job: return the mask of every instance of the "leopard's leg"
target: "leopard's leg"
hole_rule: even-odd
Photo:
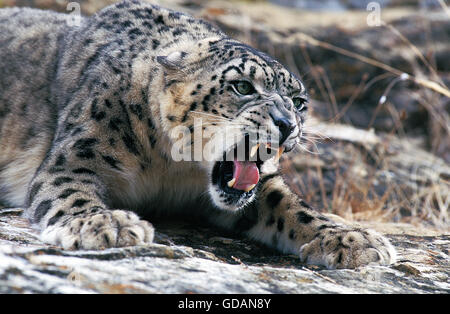
[[[47,243],[61,246],[66,249],[101,249],[111,247],[119,247],[150,243],[153,239],[154,230],[151,224],[140,219],[135,213],[124,210],[113,210],[108,208],[107,203],[106,187],[100,174],[111,166],[113,157],[101,158],[100,152],[96,151],[96,146],[100,144],[98,140],[92,137],[84,137],[78,134],[76,138],[67,138],[64,142],[54,145],[33,179],[28,190],[26,215],[41,231],[41,239]]]
[[[261,180],[262,184],[258,192],[258,196],[253,209],[249,208],[247,214],[242,217],[247,220],[248,229],[244,232],[251,238],[257,240],[286,253],[298,254],[303,262],[325,266],[332,269],[339,268],[354,268],[374,262],[379,264],[386,265],[395,261],[395,250],[386,238],[372,230],[347,226],[336,223],[314,210],[287,187],[280,176],[269,175]],[[246,226],[241,219],[240,224]]]

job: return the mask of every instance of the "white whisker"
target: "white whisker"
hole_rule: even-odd
[[[315,152],[311,151],[303,145],[299,143],[295,144],[299,146],[297,147],[300,147],[300,149],[314,155],[320,155],[320,152],[316,151],[318,152]],[[317,150],[317,147],[316,148]]]

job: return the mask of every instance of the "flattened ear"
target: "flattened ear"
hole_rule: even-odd
[[[187,53],[182,51],[175,51],[168,54],[170,55],[164,56],[159,56],[157,57],[157,61],[168,70],[180,70],[184,68],[184,60],[187,55]]]

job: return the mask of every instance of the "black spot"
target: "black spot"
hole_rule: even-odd
[[[78,168],[71,171],[76,174],[82,174],[95,175],[97,174],[93,171],[87,168],[81,167],[83,168]]]
[[[120,161],[114,158],[114,157],[102,155],[102,159],[112,167],[118,170],[120,170],[120,168],[116,165],[120,164]]]
[[[111,118],[111,119],[108,124],[108,126],[111,130],[119,132],[120,131],[120,127],[119,126],[124,122],[119,118]]]
[[[94,138],[84,138],[77,140],[73,146],[73,147],[77,149],[78,151],[76,155],[77,157],[85,159],[91,159],[95,158],[95,154],[93,150],[92,151],[92,146],[99,142],[98,141],[98,140]]]
[[[269,207],[274,208],[278,205],[283,198],[284,196],[281,191],[277,190],[275,190],[271,192],[267,195],[266,201],[269,206]]]
[[[203,111],[207,111],[206,112],[209,110],[208,105],[208,103],[210,99],[210,95],[206,95],[202,101]]]
[[[76,207],[81,207],[85,205],[85,204],[90,202],[90,200],[82,199],[78,199],[76,200],[75,200],[71,207],[73,208]]]
[[[190,112],[195,111],[195,110],[197,107],[197,102],[192,102],[194,103],[191,103],[189,110],[187,110],[182,119],[181,122],[185,122],[186,121],[188,116]]]
[[[77,192],[79,192],[79,190],[68,188],[70,189],[65,189],[58,197],[58,199],[65,199],[71,195]]]
[[[73,181],[73,179],[69,177],[59,177],[55,179],[52,184],[55,186],[59,186],[63,184],[68,183]]]
[[[85,40],[83,44],[85,46],[87,46],[94,42],[92,38],[89,38]]]
[[[340,264],[342,261],[342,252],[340,252],[337,259],[337,264]]]
[[[86,208],[85,210],[83,210],[71,213],[72,216],[77,216],[85,214],[87,212]],[[80,221],[80,227],[85,223],[82,221]]]
[[[77,140],[73,147],[79,149],[83,149],[89,147],[91,147],[98,142],[97,139],[93,138],[85,138]]]
[[[139,152],[136,146],[136,144],[133,138],[130,134],[126,133],[122,136],[122,139],[126,147],[129,151],[135,155],[139,155]]]
[[[68,123],[65,125],[64,132],[67,133],[73,129],[74,125],[73,123]]]
[[[47,226],[50,226],[54,224],[65,214],[62,210],[58,211],[51,219],[49,219]]]
[[[39,222],[47,213],[51,207],[52,205],[52,200],[45,200],[40,203],[35,210],[34,215],[34,220],[35,222]]]
[[[284,219],[283,217],[279,217],[278,220],[277,224],[277,228],[279,232],[283,232],[282,231],[284,228]]]
[[[66,160],[65,156],[61,154],[60,154],[57,159],[55,163],[55,166],[58,167],[63,166],[65,164]]]
[[[139,120],[142,120],[143,118],[143,112],[142,105],[138,104],[130,104],[129,107],[132,113],[137,116]]]
[[[164,24],[164,20],[162,15],[160,15],[154,20],[155,24]]]
[[[155,126],[153,122],[149,117],[147,120],[147,124],[150,129],[153,130],[155,129]]]
[[[303,211],[300,211],[296,213],[298,222],[305,224],[307,224],[311,222],[311,221],[315,218]]]
[[[155,50],[160,44],[160,42],[158,40],[154,39],[152,41],[152,49]]]
[[[48,172],[52,174],[60,172],[64,172],[65,170],[64,168],[60,167],[53,167],[49,169]]]
[[[34,198],[41,188],[43,184],[43,182],[38,182],[34,183],[30,190],[28,197],[28,205],[31,205],[32,201],[33,203]]]
[[[250,69],[250,73],[249,75],[251,79],[254,79],[256,71],[256,67],[255,66],[251,66]]]
[[[313,209],[311,206],[302,200],[300,201],[300,205],[308,209]]]
[[[143,33],[140,29],[136,28],[134,28],[129,31],[128,30],[128,35],[133,38],[136,36],[140,36],[144,34]]]
[[[111,245],[111,241],[109,237],[105,232],[103,235],[103,237],[104,239],[107,247],[110,247]]]
[[[148,136],[151,147],[154,148],[155,145],[157,140],[155,138],[152,134],[149,134]]]
[[[151,23],[147,21],[144,21],[142,24],[142,26],[146,27],[148,29],[152,29],[152,27],[153,27]]]
[[[104,111],[99,111],[101,112],[92,113],[91,117],[97,121],[99,121],[103,120],[106,116],[106,112]]]
[[[105,105],[109,108],[113,108],[111,107],[113,106],[110,100],[106,99],[105,101]]]
[[[222,78],[224,78],[229,71],[234,70],[239,74],[242,74],[242,71],[237,67],[233,65],[231,65],[222,72]]]
[[[93,150],[91,149],[87,149],[77,152],[76,156],[82,159],[93,159],[95,158],[95,154]]]
[[[174,33],[172,33],[174,37],[175,37],[182,34],[187,32],[187,30],[183,28],[177,28],[172,32]]]

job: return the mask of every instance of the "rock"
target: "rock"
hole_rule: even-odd
[[[399,253],[398,263],[388,267],[368,266],[353,270],[330,270],[302,264],[296,256],[284,255],[245,239],[235,238],[208,228],[177,223],[154,223],[157,229],[155,244],[147,246],[109,249],[104,251],[67,251],[42,243],[18,210],[0,210],[0,293],[287,293],[449,293],[450,261],[449,257],[450,235],[448,215],[450,138],[442,123],[448,120],[448,99],[409,82],[399,81],[388,94],[386,103],[378,109],[379,100],[394,77],[386,76],[363,92],[358,88],[386,71],[335,52],[302,42],[301,38],[305,35],[380,61],[410,73],[433,79],[416,55],[388,28],[367,26],[367,12],[313,12],[282,8],[263,1],[227,1],[159,0],[161,5],[202,17],[216,24],[229,34],[275,56],[304,78],[313,97],[314,114],[319,120],[311,119],[307,132],[321,154],[316,153],[314,145],[303,145],[316,154],[298,153],[282,158],[283,171],[290,186],[315,207],[350,220],[370,220],[358,224],[376,229],[389,237]],[[382,18],[408,37],[426,56],[434,60],[444,83],[449,84],[448,45],[440,44],[429,50],[428,42],[448,43],[449,20],[438,11],[420,15],[411,8],[399,10],[385,8]],[[25,5],[67,12],[67,1],[41,0],[2,0],[0,6]],[[79,0],[83,14],[92,14],[114,0]],[[338,111],[343,119],[335,119],[356,124],[360,129],[337,123],[320,122],[334,116]],[[394,129],[408,132],[409,137],[398,138],[390,132]],[[429,148],[444,158],[437,157],[423,148],[422,137],[427,139]],[[420,25],[428,25],[426,37]],[[389,5],[400,1],[383,1]],[[330,1],[341,4],[349,1]]]
[[[353,270],[330,270],[302,264],[296,256],[280,254],[245,239],[225,238],[214,230],[182,224],[156,226],[158,231],[155,245],[109,249],[102,251],[65,251],[60,248],[41,243],[35,233],[17,211],[0,211],[0,293],[212,293],[407,293],[450,293],[450,261],[449,257],[450,235],[419,236],[403,234],[394,234],[389,236],[399,253],[398,262],[390,267],[368,266]]]

